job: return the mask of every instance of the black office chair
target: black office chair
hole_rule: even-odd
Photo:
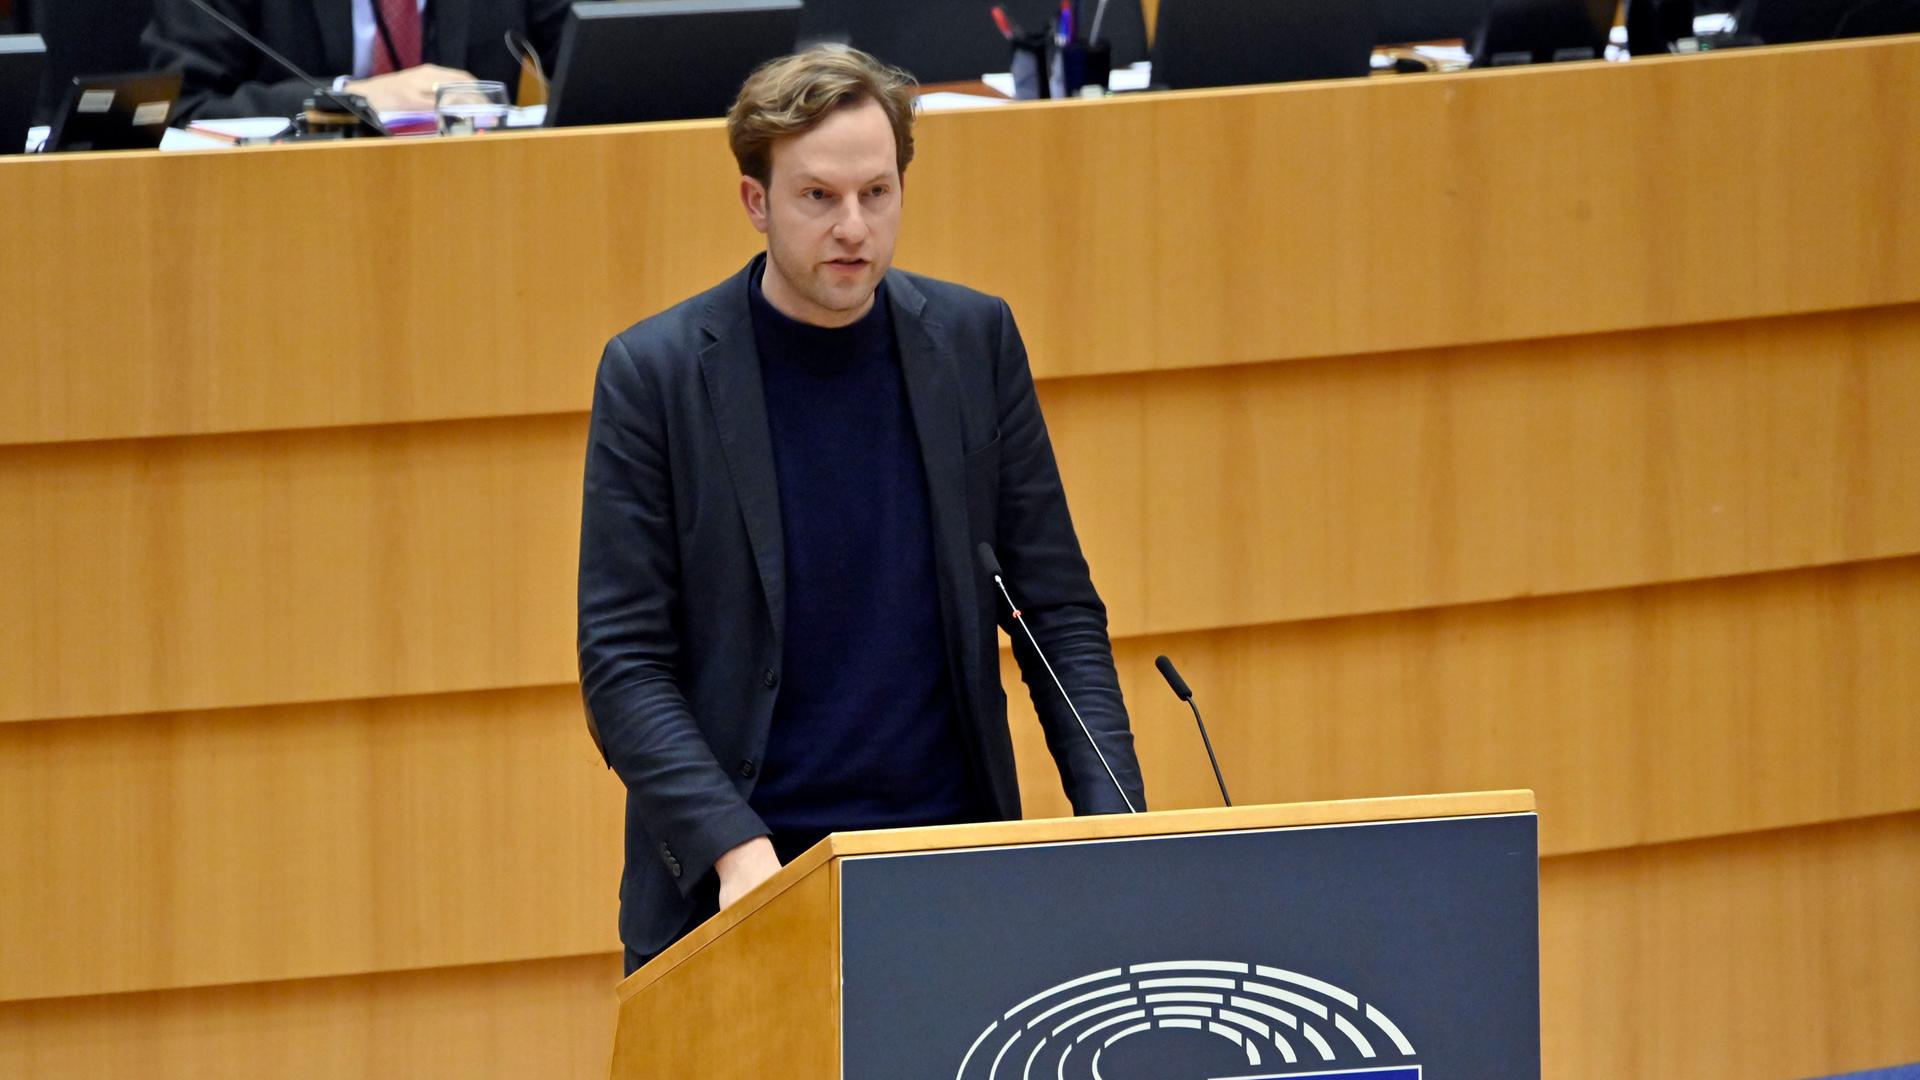
[[[1631,56],[1663,55],[1672,52],[1674,44],[1682,39],[1694,36],[1693,25],[1697,13],[1694,0],[1628,0],[1626,13],[1627,49]]]
[[[1376,44],[1393,45],[1448,40],[1467,40],[1486,20],[1492,0],[1378,0],[1379,21]]]
[[[1841,17],[1836,25],[1834,34],[1835,38],[1869,37],[1895,34],[1920,33],[1920,0],[1864,0]]]
[[[1737,32],[1765,44],[1785,44],[1833,39],[1840,20],[1857,0],[1742,0],[1734,15]]]
[[[1603,59],[1616,6],[1615,0],[1493,0],[1487,19],[1468,44],[1475,68],[1516,63],[1544,63],[1566,59]]]
[[[34,122],[48,124],[61,106],[74,76],[136,72],[149,68],[139,38],[152,13],[151,0],[16,0],[15,19],[21,31],[41,34],[47,44],[47,62]]]
[[[1256,84],[1368,75],[1380,17],[1375,0],[1160,0],[1152,51],[1152,77],[1156,84],[1175,89]]]

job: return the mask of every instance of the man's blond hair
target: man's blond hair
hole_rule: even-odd
[[[911,75],[859,50],[843,45],[821,45],[763,64],[746,80],[727,117],[729,142],[742,174],[770,186],[772,147],[778,140],[810,131],[834,111],[874,100],[887,116],[895,138],[897,169],[903,178],[914,152],[912,127],[917,83]]]

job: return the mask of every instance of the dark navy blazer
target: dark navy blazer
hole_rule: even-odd
[[[778,692],[785,618],[781,519],[771,441],[749,311],[749,283],[761,256],[724,283],[626,330],[608,342],[599,367],[586,457],[579,585],[579,646],[582,684],[594,739],[629,791],[620,927],[625,946],[644,957],[668,945],[691,913],[689,897],[723,852],[769,830],[748,805]],[[991,542],[1026,617],[1136,805],[1144,807],[1141,781],[1111,655],[1104,611],[1075,534],[1022,342],[1004,301],[956,285],[893,270],[886,285],[913,420],[927,473],[941,624],[971,762],[998,816],[1017,819],[1021,804],[998,664],[996,624],[1013,629],[991,580],[976,566],[975,545]],[[1027,642],[1016,632],[1014,650],[1072,805],[1082,814],[1124,810],[1123,802]]]
[[[153,67],[183,72],[183,88],[171,122],[223,117],[286,116],[298,112],[313,88],[184,0],[154,0],[152,20],[141,37]],[[423,55],[425,62],[466,70],[480,79],[502,81],[513,91],[520,66],[504,42],[509,30],[527,37],[550,69],[557,60],[559,37],[571,4],[566,0],[433,0],[425,9]],[[322,82],[351,73],[354,58],[352,0],[211,0],[212,4]]]

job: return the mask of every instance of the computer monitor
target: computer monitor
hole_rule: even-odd
[[[52,124],[68,94],[74,77],[91,73],[139,71],[149,64],[139,37],[154,13],[152,0],[13,0],[14,15],[21,31],[41,34],[47,44],[47,60],[35,123]]]
[[[31,126],[46,60],[46,48],[43,39],[37,34],[0,35],[0,155],[17,154],[24,152],[28,130]]]
[[[1834,37],[1841,38],[1920,33],[1920,0],[1863,0],[1845,13],[1836,25]]]
[[[181,90],[182,76],[176,71],[75,77],[71,82],[63,109],[56,117],[46,144],[47,151],[73,151],[139,149],[158,149]]]
[[[1379,18],[1376,0],[1162,0],[1158,12],[1153,47],[1152,81],[1172,89],[1241,85],[1369,75]]]
[[[1612,22],[1617,9],[1617,0],[1493,0],[1486,21],[1469,42],[1474,67],[1550,62],[1565,59],[1604,59]]]
[[[1378,0],[1379,22],[1376,44],[1391,45],[1468,39],[1486,22],[1491,0]]]
[[[580,2],[573,5],[561,37],[546,116],[549,127],[719,117],[726,114],[746,77],[761,63],[792,51],[797,38],[802,7],[800,0],[624,0],[620,2]]]
[[[1875,33],[1912,32],[1915,28],[1915,4],[1877,0],[1741,0],[1734,12],[1736,31],[1766,44],[1783,44],[1826,40],[1846,36],[1869,36]]]
[[[1008,71],[1012,51],[991,17],[992,0],[807,0],[800,36],[802,46],[826,41],[852,45],[914,75],[922,84],[978,80],[982,74]],[[1099,36],[1112,46],[1112,64],[1119,67],[1147,57],[1145,22],[1140,0],[1109,0]],[[1060,0],[999,0],[1012,22],[1025,31],[1047,30],[1060,11]],[[1090,33],[1099,0],[1074,0],[1076,35],[1083,39]]]

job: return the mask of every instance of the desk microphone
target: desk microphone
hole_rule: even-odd
[[[1225,805],[1231,808],[1232,804],[1213,749],[1198,708],[1193,702],[1193,693],[1167,656],[1161,655],[1155,659],[1155,665],[1176,695],[1189,706],[1193,713]]]
[[[1100,33],[1108,7],[1109,0],[1099,0],[1095,12],[1086,41],[1090,45],[1099,43]]]
[[[1140,813],[1113,771],[1097,741],[1055,673],[1024,618],[1021,610],[1013,601],[1002,577],[999,563],[990,544],[982,541],[975,550],[980,564],[999,588],[1008,605],[1013,620],[1022,628],[1052,681],[1063,697],[1087,740],[1130,813]]]
[[[376,113],[362,96],[333,90],[330,85],[319,81],[229,17],[216,9],[205,0],[188,0],[192,5],[217,21],[224,27],[295,76],[312,87],[314,100],[352,116],[373,133],[384,137],[388,132]]]

